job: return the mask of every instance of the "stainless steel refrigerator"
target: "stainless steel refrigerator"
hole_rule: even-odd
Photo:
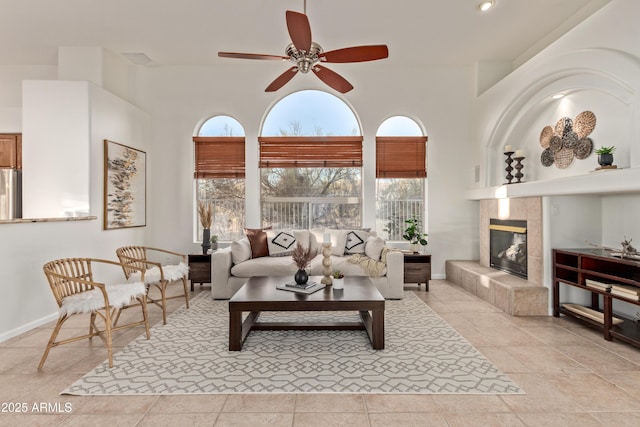
[[[22,218],[22,181],[21,170],[5,168],[0,168],[0,220]]]

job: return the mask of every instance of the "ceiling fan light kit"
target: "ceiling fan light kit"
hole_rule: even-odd
[[[286,60],[295,64],[279,76],[264,90],[268,92],[277,91],[294,77],[298,72],[306,74],[311,70],[320,80],[340,93],[345,93],[353,89],[352,85],[339,74],[325,67],[319,63],[347,63],[373,61],[389,57],[387,45],[370,45],[349,47],[325,52],[319,44],[313,42],[308,18],[306,14],[293,11],[286,11],[286,19],[288,31],[292,42],[285,49],[285,56],[246,53],[226,52],[218,52],[219,57],[244,59],[267,60]]]

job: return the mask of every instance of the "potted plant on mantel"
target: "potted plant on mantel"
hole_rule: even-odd
[[[598,154],[598,164],[603,167],[607,166],[611,166],[613,162],[613,154],[616,148],[615,146],[602,146],[595,151],[596,154]]]
[[[404,239],[410,241],[409,250],[415,253],[419,252],[419,245],[426,246],[428,243],[426,238],[429,234],[421,232],[421,227],[419,218],[414,217],[413,218],[405,220],[405,223],[408,224],[402,236]]]

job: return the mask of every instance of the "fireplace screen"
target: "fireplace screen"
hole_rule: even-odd
[[[490,219],[490,266],[510,273],[523,278],[527,279],[527,225],[526,221],[516,220],[506,220]]]

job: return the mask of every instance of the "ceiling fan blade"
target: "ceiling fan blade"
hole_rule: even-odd
[[[276,55],[258,54],[245,53],[227,52],[218,52],[218,57],[232,58],[245,59],[268,60],[288,60],[290,57]]]
[[[313,72],[325,83],[329,86],[341,93],[345,93],[353,89],[353,86],[345,79],[337,73],[325,67],[316,64],[313,68]]]
[[[298,70],[297,66],[294,66],[288,69],[274,80],[265,90],[265,92],[273,92],[278,90],[293,78],[296,74]]]
[[[309,52],[312,44],[312,38],[310,25],[306,15],[295,11],[286,11],[286,18],[287,26],[291,40],[298,51],[302,51]]]
[[[378,60],[383,59],[388,57],[388,47],[385,45],[369,45],[365,46],[358,46],[343,48],[322,53],[318,55],[322,61],[333,63],[340,63],[361,62]]]

